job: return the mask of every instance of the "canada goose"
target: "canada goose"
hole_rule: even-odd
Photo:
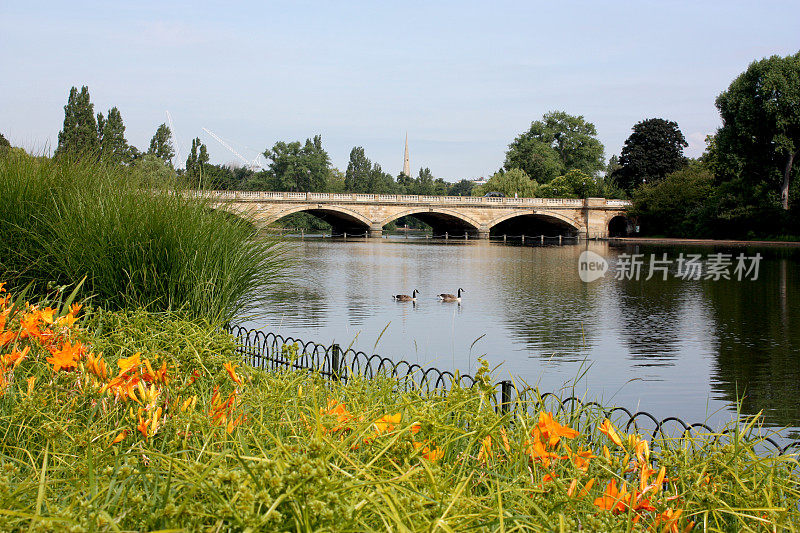
[[[462,288],[459,288],[457,292],[457,296],[452,294],[447,294],[443,293],[438,295],[439,299],[444,302],[461,302],[461,296],[464,291]]]
[[[419,292],[418,290],[414,289],[411,296],[403,294],[394,295],[392,296],[394,300],[399,301],[416,301],[416,297]]]

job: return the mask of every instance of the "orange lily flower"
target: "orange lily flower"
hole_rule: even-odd
[[[8,354],[2,357],[2,363],[7,367],[13,366],[14,369],[26,358],[31,346],[26,346],[21,352],[15,348],[10,355]]]
[[[485,464],[489,458],[495,456],[491,449],[492,441],[491,436],[488,435],[482,440],[480,449],[477,458],[478,461]]]
[[[320,413],[321,417],[335,417],[336,425],[329,430],[332,432],[337,432],[347,429],[351,429],[348,425],[350,421],[355,418],[348,412],[344,403],[341,403],[334,399],[329,399],[326,410],[320,409]]]
[[[608,484],[602,496],[595,499],[593,504],[603,510],[619,512],[624,510],[626,506],[626,500],[629,495],[627,493],[625,489],[625,484],[623,484],[622,490],[618,490],[616,484],[616,480],[611,480]]]
[[[52,357],[46,358],[46,361],[54,366],[54,371],[57,372],[62,369],[76,368],[79,359],[85,349],[83,345],[78,341],[72,346],[69,341],[66,341],[61,349],[56,349],[52,350]]]
[[[385,415],[374,422],[375,429],[377,434],[392,432],[395,428],[395,426],[401,422],[402,416],[399,412],[393,415]]]
[[[151,421],[144,419],[140,414],[139,419],[139,421],[137,427],[137,431],[138,429],[147,440],[148,436],[148,426],[150,422]]]
[[[585,472],[588,470],[589,462],[592,459],[598,457],[593,454],[591,450],[583,450],[579,448],[577,452],[573,452],[568,446],[566,449],[568,457],[570,456],[576,468]]]
[[[618,447],[624,447],[621,439],[610,420],[605,419],[599,427],[600,431],[610,438]]]
[[[425,444],[420,442],[412,441],[414,448],[418,450],[421,448],[421,453],[422,457],[428,460],[433,462],[437,461],[443,457],[444,451],[438,447],[434,447],[432,448]]]
[[[122,358],[117,361],[117,364],[120,370],[119,375],[121,376],[125,374],[131,370],[139,367],[141,363],[141,352],[136,352],[135,354],[127,358]]]
[[[537,427],[543,437],[547,440],[550,447],[557,445],[561,437],[571,439],[576,437],[579,433],[573,429],[566,426],[563,426],[554,420],[550,412],[541,412],[539,415],[539,419]]]
[[[241,386],[242,383],[241,379],[237,375],[235,371],[237,365],[233,365],[229,362],[227,362],[222,365],[230,377],[232,381],[236,383]]]
[[[124,430],[118,434],[112,441],[111,444],[112,446],[120,442],[126,438],[127,438],[128,434],[128,430]]]

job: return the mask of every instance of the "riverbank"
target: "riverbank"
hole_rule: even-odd
[[[689,531],[697,524],[711,530],[794,529],[800,526],[800,497],[793,473],[798,466],[795,456],[759,456],[752,421],[743,420],[729,435],[699,435],[689,440],[649,439],[630,433],[590,408],[556,411],[521,409],[507,415],[496,409],[489,371],[483,364],[472,388],[453,387],[447,395],[425,392],[384,377],[329,382],[316,372],[275,370],[267,372],[242,365],[233,339],[209,324],[145,311],[82,314],[79,306],[49,302],[29,307],[19,297],[2,298],[2,338],[13,339],[10,354],[2,356],[2,394],[0,398],[0,514],[7,530],[60,531],[139,531],[170,528],[193,530],[398,530],[524,529],[536,531]],[[290,361],[298,356],[296,347],[284,345],[277,349]]]
[[[610,237],[605,240],[611,243],[636,244],[665,244],[676,245],[725,246],[744,247],[751,246],[784,247],[800,247],[800,241],[780,241],[758,240],[749,241],[745,240],[691,239],[679,238],[631,237]]]

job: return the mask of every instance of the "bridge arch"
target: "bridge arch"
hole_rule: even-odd
[[[294,213],[305,212],[313,215],[323,220],[331,225],[335,233],[350,233],[355,234],[368,232],[371,222],[367,217],[355,211],[340,206],[325,204],[310,205],[306,204],[294,206],[277,212],[265,213],[257,216],[263,224],[270,224],[284,217]]]
[[[428,207],[420,206],[392,214],[381,221],[379,225],[384,226],[404,216],[412,216],[421,220],[432,227],[434,234],[443,234],[446,232],[453,234],[462,234],[465,232],[475,234],[481,225],[478,221],[458,211],[436,207]]]
[[[491,234],[503,233],[516,234],[524,234],[526,230],[531,231],[535,234],[540,234],[549,236],[562,235],[574,235],[584,230],[583,224],[573,218],[554,211],[530,210],[521,210],[505,214],[492,220],[488,225]]]

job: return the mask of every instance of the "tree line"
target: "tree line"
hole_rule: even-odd
[[[583,198],[591,197],[628,198],[634,203],[630,212],[644,234],[685,237],[739,237],[800,235],[798,194],[792,184],[797,177],[800,142],[800,53],[786,57],[774,56],[753,62],[715,101],[723,123],[714,135],[708,136],[706,152],[696,160],[685,157],[684,150],[688,145],[677,123],[664,118],[648,118],[635,124],[620,153],[605,161],[604,149],[593,123],[560,110],[546,113],[510,143],[502,166],[482,186],[466,179],[453,183],[435,177],[429,168],[420,168],[417,176],[392,175],[368,158],[363,147],[353,147],[345,171],[333,167],[319,135],[300,141],[279,141],[263,152],[268,167],[258,169],[210,163],[207,147],[196,137],[183,169],[175,170],[173,135],[166,123],[158,126],[145,152],[127,143],[121,112],[115,107],[95,115],[87,87],[71,88],[54,157],[94,157],[108,164],[131,166],[156,180],[176,176],[189,186],[228,190],[260,190],[429,195],[481,195],[497,191],[507,196]],[[0,134],[0,155],[12,147]]]

